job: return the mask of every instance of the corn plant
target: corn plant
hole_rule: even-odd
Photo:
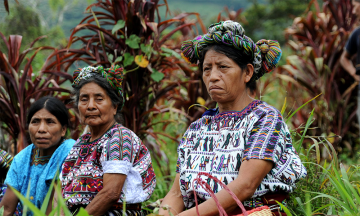
[[[48,95],[60,96],[63,93],[69,93],[68,89],[59,86],[68,80],[72,80],[71,76],[63,71],[58,67],[52,67],[47,64],[51,60],[58,60],[56,56],[47,59],[40,71],[33,71],[32,63],[36,55],[40,52],[48,50],[55,50],[55,48],[47,46],[37,47],[34,46],[38,40],[44,37],[39,37],[31,43],[29,47],[21,51],[22,36],[16,35],[10,35],[8,40],[0,31],[0,38],[6,46],[6,50],[0,50],[0,105],[1,109],[0,116],[0,122],[3,122],[3,128],[11,137],[15,145],[15,153],[18,152],[28,145],[29,142],[26,133],[27,130],[26,121],[27,110],[35,100],[43,96]]]

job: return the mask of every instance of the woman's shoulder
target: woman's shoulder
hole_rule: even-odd
[[[252,112],[260,118],[267,116],[275,116],[275,115],[281,119],[283,119],[281,112],[273,106],[263,101],[260,101],[262,102],[258,104]]]
[[[28,155],[31,155],[33,148],[35,147],[34,144],[31,144],[29,145],[18,153],[18,154],[15,155],[13,161],[16,161],[23,158]]]
[[[63,142],[59,147],[64,149],[68,149],[70,152],[71,147],[72,148],[76,142],[74,139],[67,139],[63,141]]]
[[[132,138],[133,139],[139,139],[139,138],[133,131],[126,127],[121,124],[116,124],[110,129],[109,134],[110,132],[110,136],[112,136],[117,133],[122,135],[122,139]]]

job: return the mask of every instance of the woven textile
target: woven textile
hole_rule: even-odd
[[[306,169],[302,164],[293,146],[289,131],[279,111],[262,101],[255,100],[251,103],[243,110],[239,112],[235,111],[228,111],[217,114],[213,112],[212,115],[206,114],[201,118],[191,124],[185,133],[179,145],[178,152],[177,172],[180,173],[180,187],[185,205],[188,209],[194,206],[192,182],[199,172],[206,172],[222,181],[226,185],[233,181],[238,176],[242,161],[252,159],[259,159],[273,161],[275,166],[263,180],[258,188],[254,193],[253,198],[258,197],[270,192],[292,192],[295,187],[295,182],[306,176]],[[210,198],[210,195],[200,187],[195,189],[199,198],[205,200]],[[210,179],[206,179],[207,182],[215,193],[219,192],[222,188]]]
[[[112,67],[108,68],[104,68],[101,66],[95,67],[89,66],[82,68],[80,68],[74,71],[73,76],[74,81],[73,82],[72,87],[77,87],[83,79],[84,80],[85,80],[91,77],[95,74],[99,74],[104,78],[105,78],[109,85],[115,90],[117,94],[120,98],[122,102],[122,106],[123,106],[124,102],[124,95],[122,87],[123,77],[123,68],[117,65],[113,65]],[[123,108],[121,107],[120,107],[121,110]]]
[[[245,31],[241,25],[242,24],[229,20],[225,21],[222,21],[218,23],[211,24],[208,29],[208,33],[196,37],[192,40],[184,41],[181,46],[182,56],[187,62],[193,63],[197,63],[203,54],[204,48],[212,44],[220,44],[235,48],[242,51],[246,55],[252,58],[252,63],[254,67],[254,74],[251,81],[257,80],[266,73],[271,72],[277,65],[282,55],[282,51],[278,42],[274,40],[267,40],[263,39],[255,43],[252,39],[245,35]]]
[[[122,203],[125,198],[128,204],[135,203],[140,203],[149,199],[153,192],[156,184],[156,180],[151,161],[150,153],[146,147],[134,133],[120,124],[115,124],[103,135],[98,139],[91,142],[87,142],[91,137],[90,133],[85,134],[79,138],[63,164],[62,171],[60,178],[62,183],[62,192],[64,197],[69,199],[66,204],[70,207],[76,205],[88,205],[96,195],[103,187],[103,175],[106,173],[119,173],[127,175],[123,189],[119,198],[118,203]]]
[[[0,149],[0,167],[7,168],[5,169],[9,168],[13,159],[13,158],[9,153],[5,151]]]

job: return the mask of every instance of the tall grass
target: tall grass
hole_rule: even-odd
[[[347,169],[345,165],[339,162],[337,153],[330,141],[334,137],[314,136],[308,136],[308,130],[312,130],[311,125],[314,121],[313,117],[314,109],[309,115],[307,122],[300,128],[291,130],[291,134],[293,139],[293,144],[306,168],[309,176],[297,183],[297,189],[290,196],[287,206],[282,206],[285,211],[289,216],[332,215],[339,215],[343,216],[352,215],[360,215],[360,186],[359,177],[360,165],[351,165]],[[162,153],[167,155],[168,161],[163,161],[164,166],[170,167],[172,171],[170,176],[162,175],[161,167],[154,165],[154,168],[157,175],[157,185],[155,190],[151,199],[143,204],[144,207],[148,204],[164,197],[168,192],[175,174],[176,161],[177,157],[176,151],[177,143],[170,138],[164,137],[162,140]],[[40,210],[35,206],[25,197],[18,192],[14,190],[15,193],[23,203],[24,211],[32,211],[34,215],[45,216],[46,208],[50,200],[51,190],[55,189],[58,200],[57,206],[49,215],[56,215],[62,210],[66,216],[71,215],[65,204],[65,200],[62,198],[60,184],[55,185],[53,179],[48,193]],[[185,124],[181,116],[170,113],[154,119],[155,122],[171,119],[175,121],[174,125],[170,127],[166,127],[165,133],[169,133],[173,137],[177,137],[181,136],[185,129]],[[285,121],[292,117],[299,109],[287,114]],[[160,122],[154,129],[160,131],[164,128]],[[83,216],[88,215],[83,208],[77,215]],[[283,115],[286,107],[286,99],[282,111]],[[321,155],[328,155],[322,159]],[[3,214],[0,209],[0,216]]]

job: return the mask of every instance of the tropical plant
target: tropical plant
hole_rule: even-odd
[[[170,138],[177,143],[177,137],[170,136],[162,131],[153,131],[154,124],[163,124],[165,128],[168,124],[167,120],[154,123],[152,119],[158,115],[168,112],[176,112],[186,115],[182,109],[184,105],[176,107],[171,101],[179,92],[182,85],[187,85],[192,76],[192,69],[185,70],[183,66],[185,62],[167,43],[176,32],[183,30],[190,34],[195,35],[190,27],[196,26],[195,22],[184,22],[185,18],[191,15],[199,15],[192,13],[183,13],[165,21],[161,21],[158,11],[160,6],[157,0],[153,1],[107,1],[99,0],[86,9],[87,15],[74,29],[70,37],[68,47],[57,51],[54,55],[61,55],[59,61],[51,62],[51,66],[61,65],[68,73],[76,67],[88,65],[109,67],[114,64],[123,65],[125,74],[123,84],[125,103],[122,113],[121,123],[136,133],[153,151],[160,161],[167,161],[158,145],[165,143],[164,138]],[[169,168],[162,167],[162,175],[170,175]],[[169,26],[178,24],[171,30],[165,33]],[[177,88],[180,89],[172,95],[168,93]],[[165,6],[168,11],[168,7],[165,0]],[[198,23],[202,23],[199,18]]]
[[[44,50],[54,50],[54,48],[45,46],[39,47],[34,47],[35,43],[43,37],[40,37],[33,41],[28,48],[21,52],[21,48],[22,36],[16,35],[10,35],[8,41],[0,31],[0,36],[7,50],[0,50],[0,105],[1,109],[0,116],[0,122],[2,122],[2,128],[10,135],[15,146],[15,154],[28,145],[28,139],[26,133],[27,129],[26,124],[26,118],[27,110],[34,101],[43,96],[48,95],[60,96],[62,92],[70,92],[66,89],[59,86],[66,81],[73,79],[70,75],[62,71],[60,67],[55,68],[47,65],[51,57],[48,58],[39,72],[33,70],[32,64],[34,59],[38,53]],[[57,61],[57,56],[52,57]]]
[[[293,39],[288,41],[288,45],[293,49],[294,54],[287,57],[287,65],[281,66],[279,76],[283,82],[288,92],[288,99],[296,106],[303,104],[306,100],[322,93],[318,101],[312,104],[297,114],[296,118],[292,118],[292,123],[296,128],[305,121],[309,112],[314,108],[316,120],[313,125],[318,130],[314,130],[314,134],[322,134],[329,136],[336,134],[342,138],[342,146],[346,146],[350,151],[354,146],[359,135],[351,136],[358,133],[358,129],[354,123],[356,111],[354,91],[357,85],[353,80],[342,68],[339,63],[340,57],[348,37],[354,27],[355,17],[351,12],[352,8],[351,0],[341,0],[337,1],[325,0],[321,10],[317,1],[313,1],[309,6],[313,10],[309,10],[305,16],[294,19],[294,24],[285,31],[287,36]],[[340,139],[335,138],[330,140],[338,150]]]

